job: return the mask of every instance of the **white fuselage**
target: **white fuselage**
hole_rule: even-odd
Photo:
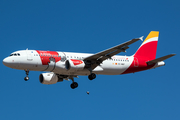
[[[68,52],[55,52],[59,55],[53,55],[48,53],[48,52],[44,51],[40,53],[39,53],[35,50],[20,50],[22,51],[18,51],[14,52],[8,57],[3,60],[3,63],[7,66],[11,68],[23,70],[38,71],[48,71],[53,72],[58,74],[71,75],[89,75],[90,73],[91,72],[87,69],[80,70],[74,71],[68,71],[65,67],[65,61],[71,59],[82,60],[87,57],[93,55],[93,54],[78,53]],[[116,55],[111,58],[113,59],[108,59],[104,61],[92,71],[93,73],[98,74],[115,75],[122,74],[132,63],[134,59],[134,57],[133,56],[127,57],[129,56],[122,56]],[[43,62],[47,61],[44,59],[46,59],[48,60],[52,58],[55,60],[50,60],[47,64],[43,64]],[[137,63],[133,65],[136,67],[138,66],[138,63]],[[61,58],[61,60],[57,61],[56,60],[58,59]]]

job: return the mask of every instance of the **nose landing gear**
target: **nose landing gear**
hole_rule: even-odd
[[[25,76],[24,80],[27,81],[29,80],[28,74],[29,76],[29,70],[25,70],[26,74],[26,78]]]

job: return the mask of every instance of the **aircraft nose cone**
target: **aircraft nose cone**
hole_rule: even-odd
[[[6,59],[3,59],[3,63],[5,66],[9,66],[8,65],[10,62],[8,58],[4,58]]]

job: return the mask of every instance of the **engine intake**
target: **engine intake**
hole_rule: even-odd
[[[42,73],[41,75],[40,73],[39,79],[40,83],[45,84],[56,84],[58,81],[58,76],[56,74],[52,73]]]

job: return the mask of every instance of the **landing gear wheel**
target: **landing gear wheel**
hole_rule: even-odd
[[[76,82],[74,82],[70,85],[72,89],[74,89],[78,87],[78,83]]]
[[[96,78],[96,74],[92,73],[88,76],[89,80],[92,80]]]
[[[88,78],[89,80],[93,80],[91,76],[89,74]]]
[[[29,79],[29,77],[27,76],[23,79],[26,81],[30,80]]]

